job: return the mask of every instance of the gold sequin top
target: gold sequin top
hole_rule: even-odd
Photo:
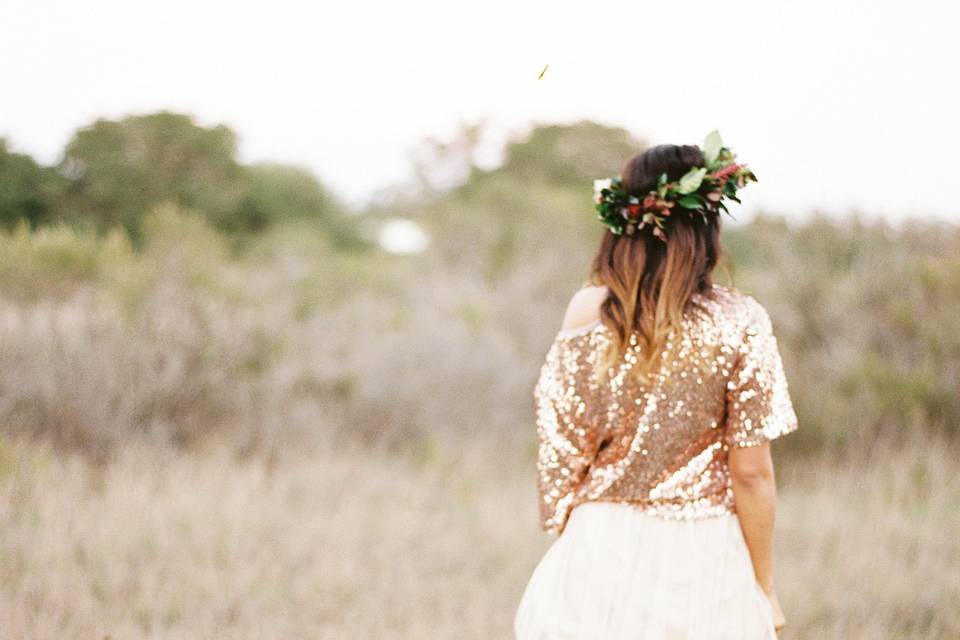
[[[611,369],[608,382],[600,385],[593,369],[601,350],[610,341],[610,329],[600,322],[577,330],[560,330],[550,347],[533,392],[538,449],[537,470],[541,529],[560,536],[572,509],[579,503],[592,500],[628,502],[650,513],[671,518],[698,518],[736,512],[728,463],[729,448],[757,445],[796,430],[797,423],[770,318],[764,307],[754,298],[731,287],[713,285],[714,296],[693,294],[701,308],[685,314],[680,332],[673,331],[664,350],[662,368],[645,384],[626,374],[636,361],[637,343],[635,335],[621,361]]]

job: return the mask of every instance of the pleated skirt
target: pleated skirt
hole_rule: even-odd
[[[579,504],[572,511],[564,531],[551,545],[534,570],[515,613],[514,628],[516,640],[776,640],[772,610],[754,574],[746,543],[737,517],[733,514],[690,520],[669,519],[646,513],[629,504],[597,501]]]

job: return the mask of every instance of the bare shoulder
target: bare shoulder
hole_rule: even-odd
[[[606,286],[586,286],[574,293],[567,307],[562,324],[562,330],[569,330],[584,327],[599,321],[600,317],[600,306],[607,296],[608,290]]]

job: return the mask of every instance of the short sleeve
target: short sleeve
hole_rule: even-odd
[[[549,353],[534,392],[538,457],[537,461],[540,526],[546,532],[559,536],[563,531],[570,513],[579,498],[578,491],[598,449],[598,431],[595,418],[598,404],[593,398],[581,394],[587,391],[577,380],[578,365],[572,350],[555,343]]]
[[[765,308],[751,298],[751,312],[736,354],[731,376],[727,384],[726,399],[727,420],[725,437],[727,445],[732,448],[758,445],[797,430],[798,422],[790,396],[776,337],[773,332],[771,320]]]

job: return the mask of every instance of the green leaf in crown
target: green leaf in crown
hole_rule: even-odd
[[[704,141],[703,147],[703,151],[706,167],[711,170],[715,169],[718,161],[721,150],[723,146],[721,137],[718,131],[714,130],[707,135]]]
[[[700,187],[707,172],[707,168],[693,168],[680,179],[675,189],[676,193],[684,195],[691,194],[697,191]]]
[[[666,241],[671,215],[681,209],[691,212],[698,212],[706,221],[708,215],[719,215],[721,211],[729,212],[723,200],[728,199],[739,203],[738,190],[748,183],[757,181],[755,174],[746,166],[735,162],[736,155],[728,148],[724,146],[719,131],[713,130],[705,138],[703,144],[704,166],[692,168],[676,182],[669,182],[666,172],[660,175],[655,188],[644,195],[628,194],[623,190],[621,175],[594,181],[594,199],[597,216],[613,233],[631,235],[636,232],[647,230],[662,241]]]

